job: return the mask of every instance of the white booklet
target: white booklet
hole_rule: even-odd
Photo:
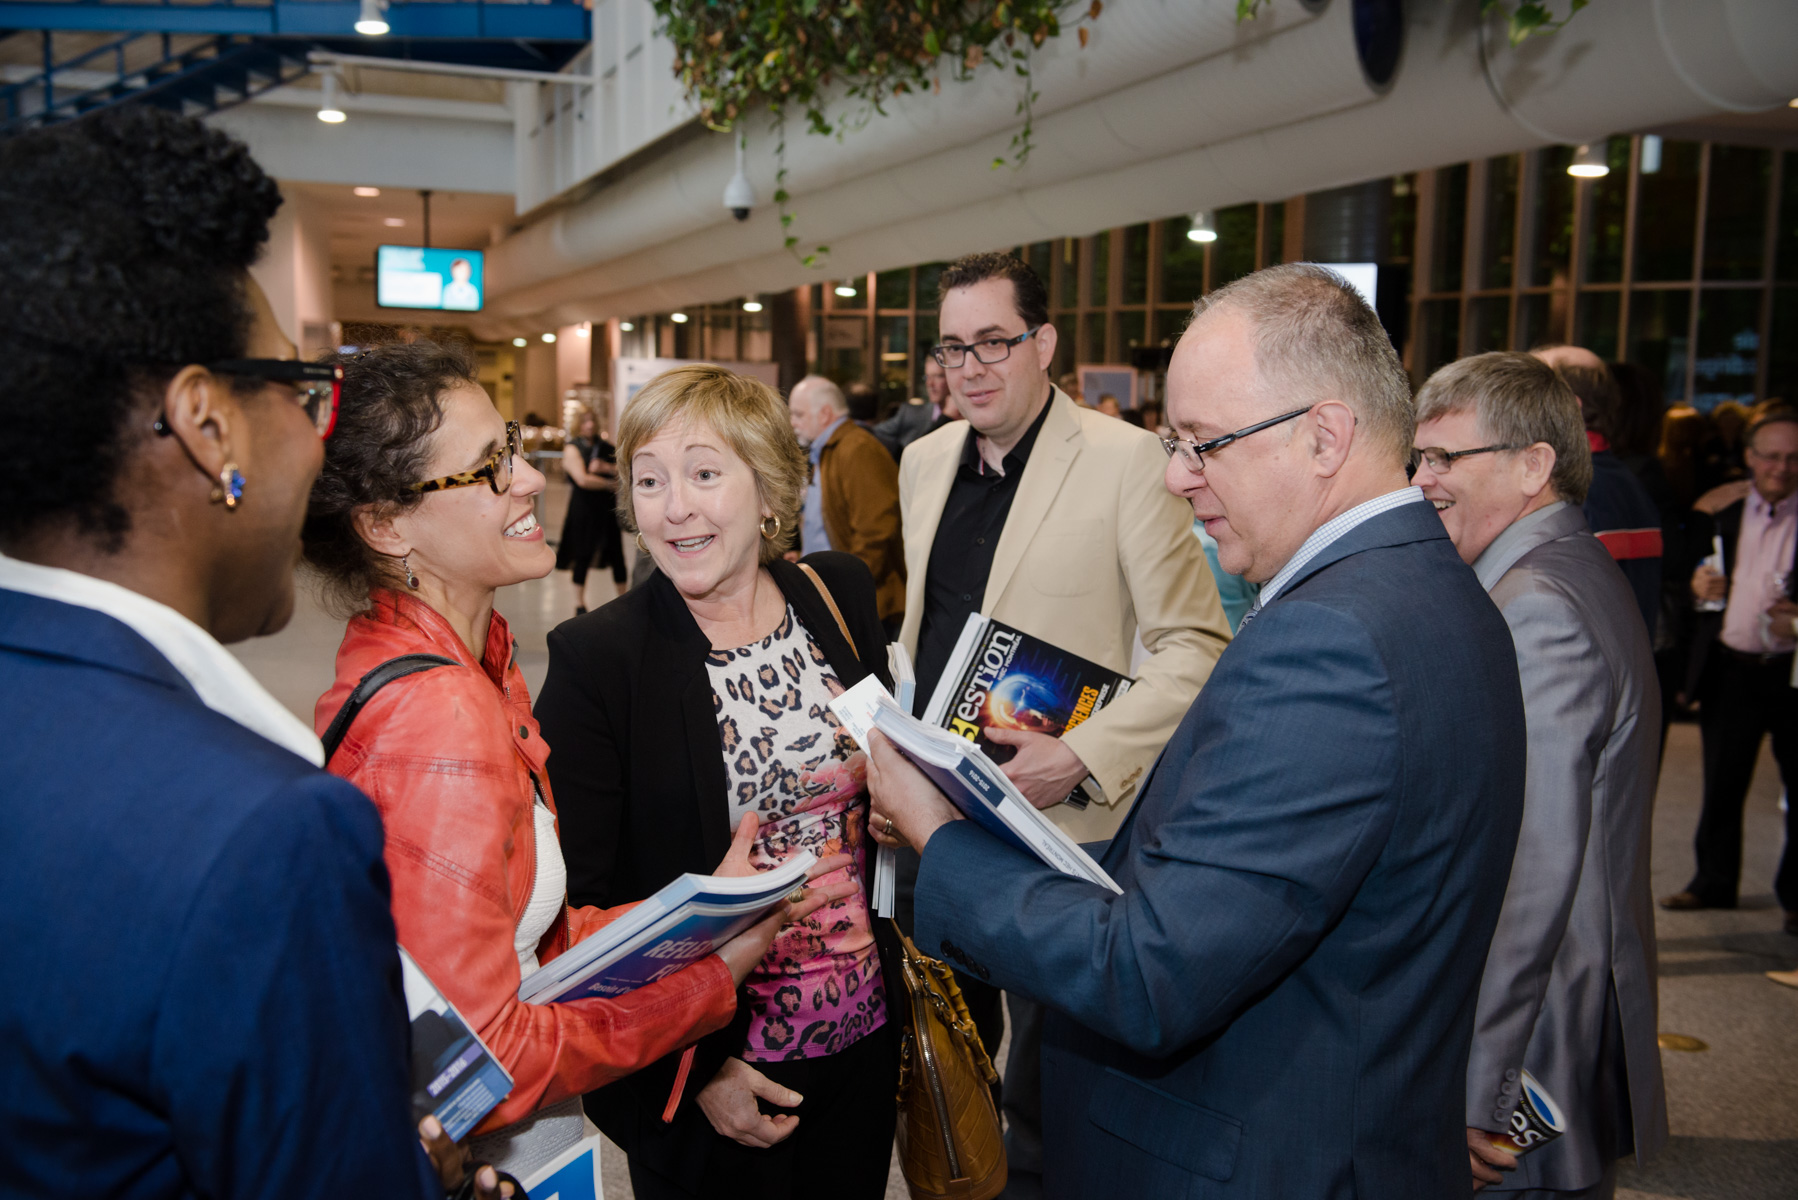
[[[881,844],[876,850],[872,895],[875,915],[884,918],[893,917],[896,899],[896,851]],[[888,644],[888,659],[889,671],[898,693],[897,702],[904,711],[911,713],[915,696],[916,678],[911,658],[902,643],[894,641]]]
[[[817,857],[808,849],[795,854],[775,868],[749,876],[682,875],[589,938],[582,941],[520,981],[519,1000],[530,1003],[618,996],[661,979],[707,956],[761,918],[804,882]]]
[[[837,697],[830,705],[847,731],[865,746],[869,730],[877,728],[968,817],[994,836],[1063,873],[1103,886],[1120,895],[1122,890],[1076,842],[1035,808],[976,744],[942,728],[932,726],[904,711],[874,676],[870,676]]]

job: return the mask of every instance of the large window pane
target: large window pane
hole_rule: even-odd
[[[1700,293],[1697,350],[1695,357],[1693,404],[1706,411],[1727,399],[1753,403],[1760,344],[1759,330],[1762,293],[1759,289],[1707,289]]]
[[[921,265],[916,268],[916,288],[917,304],[920,309],[928,309],[934,312],[938,309],[940,302],[938,293],[940,276],[947,263],[937,262]]]
[[[1436,191],[1434,204],[1429,291],[1434,292],[1458,292],[1462,285],[1469,169],[1466,163],[1436,171]]]
[[[1388,244],[1384,261],[1391,263],[1409,263],[1413,261],[1417,218],[1417,199],[1416,174],[1393,176],[1391,183],[1392,196],[1388,212]]]
[[[1637,206],[1634,278],[1638,281],[1671,281],[1692,279],[1697,211],[1700,151],[1699,143],[1656,139],[1660,149],[1652,155],[1645,137]]]
[[[1538,151],[1535,183],[1530,201],[1533,223],[1533,236],[1530,246],[1530,268],[1525,282],[1532,286],[1554,285],[1568,278],[1572,248],[1575,180],[1565,172],[1574,152],[1571,147],[1555,146]]]
[[[1566,341],[1565,323],[1556,309],[1557,296],[1544,294],[1526,294],[1518,298],[1515,345],[1522,350],[1545,344],[1557,344]]]
[[[1191,308],[1158,310],[1154,315],[1153,344],[1159,347],[1171,347],[1177,344],[1191,318]]]
[[[1102,311],[1095,311],[1086,314],[1082,319],[1082,341],[1080,363],[1103,363],[1111,361],[1107,356],[1106,341],[1106,314]]]
[[[1215,216],[1218,238],[1212,245],[1212,288],[1216,289],[1254,271],[1255,239],[1257,231],[1257,206],[1251,203],[1218,210]]]
[[[911,393],[912,359],[910,348],[910,318],[901,316],[877,317],[876,330],[879,355],[877,380],[883,408],[904,402]]]
[[[907,268],[877,273],[875,286],[877,307],[884,309],[904,309],[910,307],[911,270]]]
[[[1024,248],[1024,258],[1027,263],[1037,274],[1042,281],[1045,289],[1051,287],[1055,242],[1044,241],[1032,244]]]
[[[1119,348],[1118,359],[1123,362],[1133,362],[1133,354],[1144,347],[1146,343],[1146,313],[1141,311],[1122,311],[1117,314],[1116,322],[1115,343]]]
[[[1621,292],[1585,292],[1580,295],[1576,308],[1574,343],[1592,351],[1602,359],[1613,360],[1617,359],[1620,342],[1620,328]]]
[[[1262,260],[1264,267],[1284,263],[1284,246],[1286,207],[1285,201],[1265,205],[1265,218],[1263,224]]]
[[[1784,287],[1775,289],[1773,294],[1770,335],[1768,347],[1769,361],[1768,396],[1784,398],[1788,403],[1798,401],[1798,288]]]
[[[1059,277],[1056,293],[1056,303],[1059,307],[1072,308],[1079,306],[1079,268],[1081,256],[1081,244],[1078,239],[1069,238],[1061,240],[1058,269]]]
[[[830,287],[829,308],[834,311],[857,310],[865,310],[867,306],[867,276],[855,276],[834,281]]]
[[[1798,281],[1798,152],[1787,152],[1783,157],[1781,190],[1775,238],[1776,278],[1788,282]]]
[[[1586,280],[1590,282],[1621,282],[1623,276],[1626,212],[1629,176],[1630,138],[1618,137],[1607,140],[1606,159],[1611,173],[1588,183],[1588,207],[1583,249]]]
[[[1124,229],[1123,234],[1123,271],[1121,304],[1143,304],[1148,298],[1149,224],[1140,224]]]
[[[1509,320],[1510,298],[1506,296],[1487,296],[1473,299],[1469,303],[1467,330],[1468,343],[1465,351],[1470,354],[1509,349]]]
[[[1516,223],[1522,155],[1511,155],[1488,159],[1482,242],[1480,253],[1482,268],[1480,286],[1489,289],[1510,287],[1514,279]]]
[[[1204,247],[1187,236],[1191,226],[1190,218],[1182,216],[1162,221],[1161,271],[1159,300],[1168,303],[1191,304],[1203,294]]]
[[[1110,303],[1110,251],[1111,245],[1110,230],[1095,235],[1092,239],[1091,283],[1087,304],[1092,307],[1102,307]]]
[[[1669,403],[1683,401],[1686,395],[1685,383],[1688,352],[1688,322],[1690,311],[1690,292],[1683,290],[1633,291],[1626,359],[1653,373],[1661,380],[1665,396]]]
[[[1457,359],[1459,347],[1460,300],[1428,300],[1421,304],[1416,357],[1418,379],[1425,379],[1437,369]]]
[[[1772,151],[1712,144],[1706,213],[1704,252],[1704,278],[1747,280],[1762,278],[1768,190],[1771,181]]]

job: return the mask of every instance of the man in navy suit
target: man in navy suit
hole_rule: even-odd
[[[1262,585],[1259,601],[1166,748],[1142,799],[1101,860],[1123,895],[1058,874],[965,822],[884,740],[874,739],[874,829],[895,831],[924,852],[916,894],[917,943],[977,977],[1051,1007],[1043,1049],[1045,1192],[1051,1197],[1447,1197],[1468,1192],[1462,1101],[1477,989],[1512,863],[1522,810],[1525,728],[1517,669],[1506,624],[1405,472],[1414,433],[1409,383],[1376,317],[1351,288],[1320,267],[1293,264],[1262,271],[1205,297],[1175,353],[1169,376],[1168,488],[1187,499],[1218,544],[1223,568]]]

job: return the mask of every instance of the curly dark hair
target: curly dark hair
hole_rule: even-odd
[[[244,287],[245,273],[267,241],[269,220],[282,201],[278,189],[241,143],[197,121],[147,106],[130,106],[0,141],[0,445],[29,469],[0,474],[0,539],[14,539],[53,523],[66,523],[112,553],[121,547],[131,519],[115,494],[120,471],[150,422],[146,409],[181,365],[242,357],[252,319]]]
[[[1016,309],[1021,319],[1028,327],[1035,328],[1049,323],[1047,290],[1040,276],[1026,263],[1012,254],[1001,252],[986,252],[967,255],[949,264],[940,274],[937,303],[939,307],[950,291],[971,286],[992,279],[1008,279],[1013,283]]]
[[[424,477],[432,453],[431,439],[443,420],[443,395],[460,383],[477,383],[476,367],[465,347],[422,341],[388,344],[353,354],[328,356],[322,361],[339,363],[345,372],[335,430],[325,444],[325,462],[312,490],[302,534],[304,560],[320,575],[325,605],[342,616],[366,608],[370,588],[398,582],[391,560],[370,548],[355,527],[354,512],[368,505],[388,515],[414,507],[425,497],[409,488]]]

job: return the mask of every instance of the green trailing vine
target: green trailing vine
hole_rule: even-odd
[[[664,33],[675,45],[674,71],[709,126],[724,132],[756,105],[766,104],[774,116],[777,169],[775,194],[785,245],[806,267],[821,266],[828,247],[799,252],[785,181],[786,118],[789,112],[803,113],[809,131],[826,136],[861,127],[893,97],[916,92],[940,92],[945,73],[952,81],[969,81],[985,65],[1017,75],[1024,89],[1016,110],[1023,124],[1010,141],[1010,163],[1021,168],[1033,147],[1034,104],[1040,97],[1033,87],[1032,52],[1071,25],[1084,48],[1089,40],[1088,24],[1100,16],[1103,0],[786,0],[652,0]],[[827,91],[838,82],[851,111],[833,118],[828,108]],[[1005,166],[1006,157],[995,157],[992,167]]]

